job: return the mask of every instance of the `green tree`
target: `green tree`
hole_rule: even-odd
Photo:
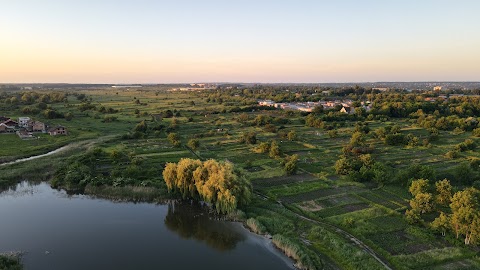
[[[444,180],[438,181],[435,184],[437,193],[436,200],[440,205],[444,205],[446,206],[451,203],[452,193],[452,187],[449,181],[450,180],[445,179]]]
[[[358,131],[353,133],[351,138],[350,141],[350,145],[353,146],[363,146],[365,143],[365,136],[362,132],[358,132]]]
[[[410,200],[410,205],[413,211],[414,211],[421,214],[425,214],[430,212],[433,210],[432,195],[433,194],[427,193],[417,193],[414,198]]]
[[[421,220],[420,216],[418,212],[412,209],[408,209],[407,211],[406,209],[405,215],[406,219],[409,224],[413,224],[417,223]]]
[[[176,187],[177,179],[176,181],[177,173],[177,164],[175,163],[167,163],[162,173],[163,177],[169,191],[171,191],[175,189]]]
[[[269,156],[272,158],[276,158],[280,156],[280,149],[277,142],[276,141],[272,141],[270,145]]]
[[[167,136],[167,138],[171,144],[175,145],[173,146],[178,146],[180,143],[180,138],[178,134],[176,133],[169,133]]]
[[[287,155],[282,162],[283,168],[284,166],[284,170],[287,175],[292,175],[296,173],[298,169],[298,155],[295,155],[297,154],[289,156]]]
[[[270,148],[270,144],[267,142],[261,142],[255,149],[254,151],[258,153],[266,153]]]
[[[472,242],[477,242],[480,236],[479,231],[480,220],[479,201],[479,191],[472,187],[457,192],[453,195],[452,200],[450,206],[452,213],[451,220],[452,226],[456,234],[457,239],[461,235],[465,235],[465,244],[468,245]]]
[[[65,120],[70,121],[73,119],[73,114],[70,112],[68,112],[64,114],[64,116]]]
[[[257,141],[256,134],[255,132],[244,132],[241,137],[240,142],[248,144],[256,144]]]
[[[200,145],[200,143],[198,139],[190,139],[187,144],[187,146],[193,150],[196,150]]]
[[[291,130],[287,135],[287,137],[289,141],[293,141],[297,139],[297,135],[295,131],[296,130]]]
[[[145,133],[148,129],[147,123],[144,120],[142,121],[138,124],[135,126],[134,131]]]
[[[352,166],[351,162],[347,157],[343,155],[341,158],[336,161],[335,166],[335,170],[337,174],[341,175],[345,175],[349,174],[352,169]]]
[[[336,138],[338,135],[338,131],[335,129],[331,129],[333,130],[329,130],[327,133],[330,138]]]
[[[424,179],[413,180],[409,188],[409,192],[415,197],[417,194],[422,193],[427,193],[429,185],[428,180]]]
[[[442,234],[442,236],[445,236],[446,232],[449,230],[450,226],[450,221],[451,223],[449,216],[447,215],[443,212],[441,212],[439,216],[431,223],[431,227]]]

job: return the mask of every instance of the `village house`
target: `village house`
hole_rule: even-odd
[[[342,113],[350,114],[354,114],[355,112],[355,111],[354,107],[347,106],[343,106],[341,110],[339,111]]]
[[[28,123],[32,120],[28,117],[19,117],[19,119],[18,123],[19,127],[24,127],[25,129],[28,125]]]
[[[15,133],[22,139],[30,139],[35,138],[32,133],[27,131],[28,130],[22,129],[24,130],[20,130]]]
[[[273,107],[275,104],[275,102],[271,100],[261,100],[263,101],[259,101],[259,105],[262,106],[266,106]]]
[[[0,123],[0,133],[8,132],[9,127],[4,124],[5,123]]]
[[[1,119],[4,120],[0,122],[0,133],[4,133],[6,132],[11,133],[15,132],[15,128],[16,128],[18,123],[15,121],[9,118],[5,117],[2,116]]]
[[[1,123],[3,124],[9,128],[14,129],[17,125],[18,127],[18,123],[15,121],[11,119],[9,119]]]
[[[46,132],[46,126],[43,122],[37,121],[32,121],[34,120],[30,121],[29,121],[26,128],[28,130],[26,131],[35,132]]]
[[[57,127],[49,129],[48,133],[50,133],[48,134],[52,136],[63,135],[67,135],[67,131],[65,127],[61,126],[57,126]]]

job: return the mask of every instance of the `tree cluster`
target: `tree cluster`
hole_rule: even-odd
[[[465,245],[480,243],[480,191],[473,187],[466,188],[454,193],[449,180],[445,179],[435,183],[434,193],[430,192],[429,180],[423,179],[419,179],[412,182],[410,186],[409,190],[413,197],[410,201],[411,208],[406,211],[406,219],[411,223],[416,223],[422,221],[422,215],[432,212],[436,210],[439,212],[438,217],[429,224],[431,228],[445,236],[447,232],[451,231],[455,234],[456,238],[463,237]]]

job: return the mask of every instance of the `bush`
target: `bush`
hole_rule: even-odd
[[[400,133],[395,133],[397,134],[390,134],[386,135],[385,139],[385,143],[388,145],[402,145],[406,144],[406,137],[405,135]]]
[[[473,136],[478,137],[480,137],[480,128],[477,128],[472,131]]]
[[[281,164],[284,168],[284,172],[285,171],[287,175],[292,175],[296,173],[298,168],[297,164],[298,162],[298,155],[294,154],[296,155],[288,156],[288,155],[282,160]]]
[[[458,157],[459,155],[459,151],[455,150],[450,150],[452,151],[448,151],[445,155],[446,158],[450,159],[454,159]]]
[[[199,140],[195,139],[190,139],[187,144],[187,146],[193,150],[196,150],[200,145]]]

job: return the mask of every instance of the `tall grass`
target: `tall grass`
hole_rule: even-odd
[[[266,229],[264,225],[260,223],[257,219],[253,218],[249,218],[246,222],[247,227],[253,232],[257,234],[264,234],[266,233]]]
[[[312,256],[305,246],[299,244],[294,242],[290,239],[280,234],[275,234],[272,239],[272,243],[281,250],[289,257],[296,261],[296,267],[300,269],[311,270],[319,269],[323,269],[323,266],[320,260],[317,259],[316,256]]]

